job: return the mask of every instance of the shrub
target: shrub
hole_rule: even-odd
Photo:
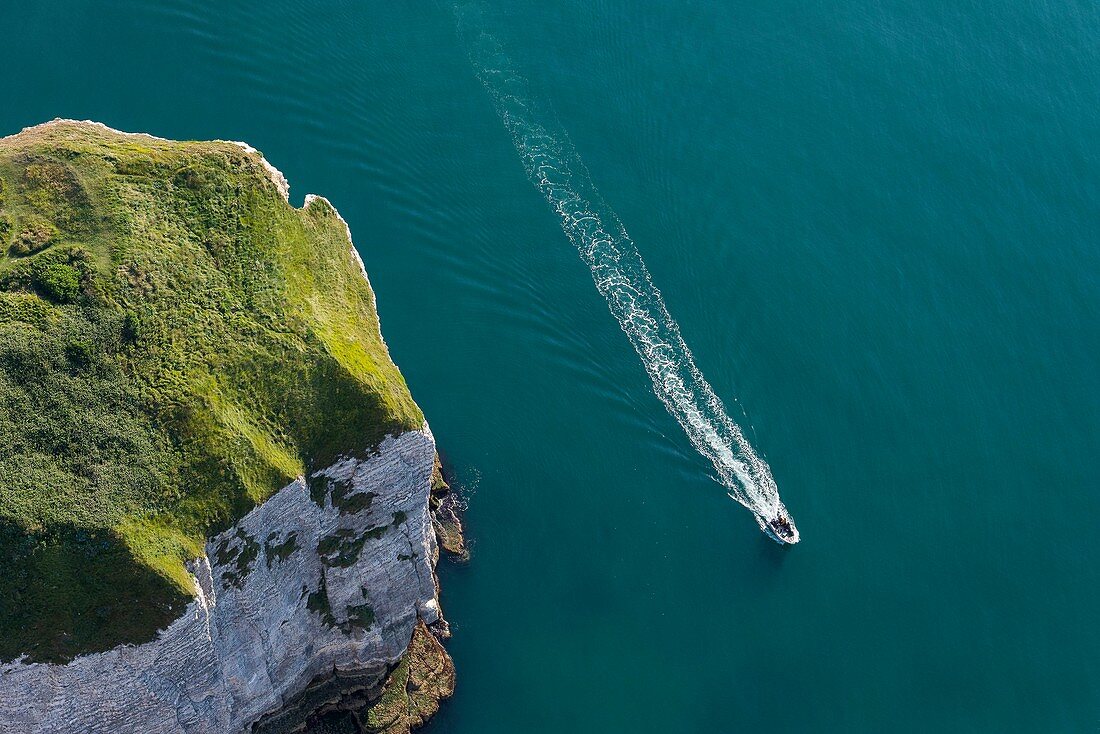
[[[92,342],[86,339],[70,341],[65,348],[65,354],[68,361],[73,367],[80,369],[84,369],[88,367],[94,362],[95,352]]]
[[[142,329],[141,319],[133,311],[128,311],[123,318],[121,330],[121,336],[124,342],[132,344],[137,342],[141,335]]]
[[[79,272],[72,266],[64,263],[54,262],[35,269],[33,276],[33,285],[38,292],[45,297],[57,303],[71,303],[77,300],[81,292],[81,281]]]

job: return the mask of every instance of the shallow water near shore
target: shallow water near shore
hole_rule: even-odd
[[[472,563],[439,567],[459,688],[429,729],[431,734],[786,731],[1092,731],[1100,721],[1100,493],[1100,145],[1100,9],[1088,3],[749,3],[495,2],[479,5],[485,24],[583,158],[594,188],[628,230],[699,368],[772,473],[803,538],[789,550],[766,539],[662,405],[641,362],[524,164],[474,68],[449,4],[121,2],[61,1],[0,9],[10,67],[1,87],[0,135],[61,115],[174,138],[246,140],[286,173],[296,205],[311,191],[328,197],[348,221],[378,297],[384,335],[468,499]]]

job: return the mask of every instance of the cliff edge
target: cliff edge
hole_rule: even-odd
[[[346,225],[326,199],[310,196],[300,210],[289,205],[287,180],[250,146],[232,142],[177,142],[115,131],[98,124],[57,120],[0,140],[0,600],[0,727],[6,731],[95,732],[219,732],[296,730],[313,711],[308,696],[328,681],[345,681],[364,729],[399,732],[421,723],[453,686],[453,668],[434,634],[445,636],[434,569],[439,551],[430,508],[437,457],[433,437],[382,341],[373,295]],[[400,677],[419,680],[416,696],[393,697]]]

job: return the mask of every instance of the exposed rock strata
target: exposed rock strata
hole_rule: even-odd
[[[313,682],[281,711],[263,719],[252,729],[257,734],[344,734],[407,734],[422,725],[438,711],[440,701],[453,693],[455,681],[454,666],[442,645],[423,622],[418,622],[406,655],[384,675],[378,675],[377,671],[341,673]]]
[[[422,725],[438,710],[439,702],[453,694],[455,679],[454,667],[441,642],[450,637],[449,625],[441,615],[435,622],[426,625],[422,619],[415,629],[406,654],[388,670],[337,671],[314,680],[299,694],[285,703],[283,709],[265,717],[254,725],[255,734],[388,734],[405,734]],[[465,562],[469,556],[463,535],[460,500],[445,478],[442,464],[437,453],[433,466],[429,504],[437,541],[444,552],[457,561]]]
[[[192,566],[200,592],[185,613],[151,642],[81,657],[65,665],[11,663],[0,667],[0,731],[53,732],[60,734],[198,734],[230,734],[247,730],[258,718],[278,710],[313,681],[340,671],[361,675],[360,688],[374,688],[398,664],[418,629],[440,619],[433,565],[438,552],[428,505],[436,449],[428,427],[386,439],[367,459],[344,459],[306,479],[289,484],[227,531],[209,540],[205,556]],[[419,697],[406,716],[411,720],[430,707]]]

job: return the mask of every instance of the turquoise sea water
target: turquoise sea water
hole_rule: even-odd
[[[1100,723],[1100,14],[1093,2],[909,0],[635,3],[618,0],[465,3],[239,2],[56,0],[0,6],[6,66],[0,88],[0,132],[63,115],[171,137],[247,139],[288,175],[295,204],[309,191],[327,195],[348,219],[378,295],[385,336],[468,498],[473,562],[440,567],[459,685],[430,734],[665,732],[1097,731]],[[641,255],[699,369],[770,471],[803,536],[791,550],[767,541],[671,415],[545,193],[532,184],[487,76],[504,59],[524,85],[532,116],[568,154],[582,160],[604,225],[615,215]]]

